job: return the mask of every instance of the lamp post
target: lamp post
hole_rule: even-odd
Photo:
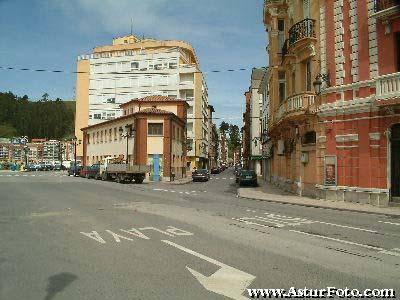
[[[330,74],[328,73],[326,74],[317,74],[315,81],[313,83],[314,89],[316,94],[319,95],[321,94],[321,90],[322,84],[324,81],[329,88],[330,86]]]
[[[132,124],[126,124],[125,127],[125,133],[122,128],[121,126],[119,130],[122,137],[126,137],[126,159],[125,159],[127,166],[129,163],[129,138],[134,136],[135,129],[132,128]]]
[[[76,177],[76,173],[77,167],[76,169],[77,159],[77,153],[76,155],[77,149],[77,145],[80,145],[82,141],[79,138],[79,141],[76,137],[73,139],[74,147],[74,167],[73,174],[74,172],[74,177]]]

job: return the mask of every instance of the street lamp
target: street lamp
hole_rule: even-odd
[[[77,149],[77,145],[81,145],[81,141],[82,142],[79,138],[79,141],[76,137],[73,139],[74,147],[74,177],[76,177],[76,173],[77,167],[76,169],[77,159],[77,153],[76,155]]]
[[[135,129],[132,128],[132,124],[126,124],[125,127],[125,133],[122,128],[121,126],[119,129],[120,133],[122,137],[126,137],[126,142],[127,140],[126,147],[126,163],[128,166],[129,162],[129,154],[128,156],[129,149],[128,151],[129,145],[129,138],[134,136]]]
[[[321,94],[321,90],[322,84],[324,81],[329,88],[330,84],[330,74],[328,73],[326,74],[317,74],[315,81],[313,83],[314,89],[316,94],[319,95]]]

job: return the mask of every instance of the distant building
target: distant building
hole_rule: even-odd
[[[83,55],[78,57],[77,68],[76,101],[76,115],[75,134],[78,139],[82,140],[81,128],[93,125],[123,116],[123,112],[120,105],[137,98],[158,95],[186,100],[189,105],[188,111],[187,138],[188,151],[187,166],[188,170],[208,164],[207,148],[208,90],[195,51],[191,45],[183,41],[171,40],[158,40],[147,38],[141,39],[133,35],[114,38],[112,45],[96,47],[91,55]],[[78,157],[82,157],[82,146],[78,146],[77,153]]]
[[[124,157],[131,164],[141,164],[150,165],[151,171],[148,175],[151,180],[169,180],[173,176],[178,179],[186,176],[186,121],[188,104],[183,100],[162,96],[149,96],[132,100],[122,105],[123,116],[83,128],[83,149],[84,157],[83,164],[88,165],[101,162],[107,157]],[[129,136],[123,135],[128,131],[134,133]]]

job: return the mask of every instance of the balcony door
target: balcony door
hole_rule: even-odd
[[[397,72],[400,72],[400,32],[396,32],[395,37],[395,43],[396,47],[395,52],[396,50],[397,67]]]

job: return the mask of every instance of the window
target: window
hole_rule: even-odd
[[[177,62],[170,62],[169,65],[169,69],[177,69]]]
[[[162,136],[163,134],[163,124],[161,123],[149,123],[148,126],[148,135],[151,136]]]
[[[279,47],[279,51],[281,51],[285,41],[285,21],[282,19],[278,19],[278,29]]]
[[[139,68],[139,62],[131,62],[131,70],[138,70]]]
[[[306,133],[303,137],[303,144],[315,144],[316,142],[316,132],[314,131],[308,131],[310,132],[306,132]]]
[[[311,73],[311,60],[308,60],[306,63],[306,91],[311,91],[311,84],[312,86],[311,81],[312,81],[311,76],[312,76]]]
[[[115,126],[114,131],[114,141],[118,140],[117,139],[117,129]]]
[[[87,137],[87,144],[90,144],[90,135],[88,132]]]
[[[108,98],[106,101],[106,103],[115,103],[115,98]]]
[[[97,113],[93,115],[93,118],[96,119],[101,119],[101,114]]]
[[[281,103],[285,101],[286,97],[286,76],[285,72],[280,72],[278,73],[279,79],[279,98]]]

